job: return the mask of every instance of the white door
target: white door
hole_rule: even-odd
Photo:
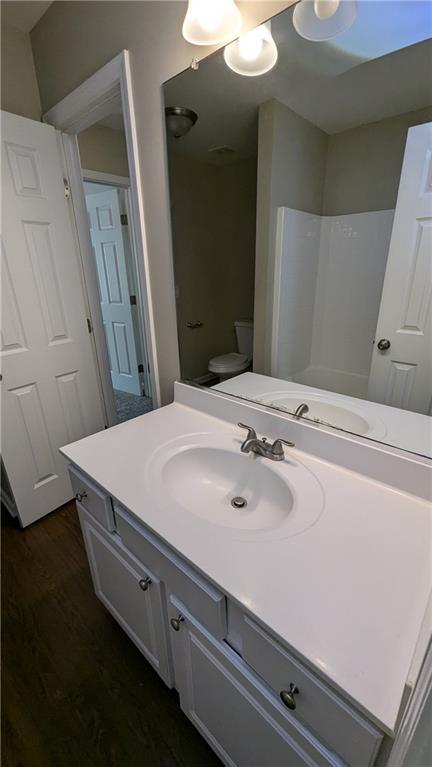
[[[64,190],[62,167],[54,127],[2,112],[2,280],[1,364],[2,368],[2,456],[23,526],[27,525],[63,504],[73,496],[66,461],[59,453],[59,447],[102,429],[104,425],[102,406],[86,316],[80,270]]]
[[[432,123],[409,128],[405,151],[378,321],[368,391],[368,399],[389,405],[425,414],[429,413],[432,393],[432,310],[431,306],[432,290]]]
[[[113,388],[140,396],[141,390],[136,352],[130,293],[128,280],[119,203],[118,190],[112,189],[107,191],[86,195],[86,203],[89,214],[91,239],[95,253],[100,291],[101,305],[111,367]]]

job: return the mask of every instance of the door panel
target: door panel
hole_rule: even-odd
[[[167,684],[171,684],[171,667],[169,661],[163,602],[163,586],[157,577],[148,571],[127,551],[118,538],[105,532],[97,523],[92,521],[82,507],[78,504],[79,514],[90,565],[93,583],[96,594]],[[147,578],[150,584],[143,591],[142,587]]]
[[[368,390],[368,399],[425,414],[429,413],[432,394],[432,164],[432,123],[410,127],[406,145],[379,315]],[[390,347],[380,351],[377,344],[380,339],[390,340]]]
[[[91,237],[96,259],[100,291],[102,312],[111,367],[112,384],[115,389],[138,395],[142,394],[139,376],[133,322],[130,299],[131,292],[128,279],[118,193],[114,188],[106,191],[86,195],[86,203],[89,216]]]
[[[73,495],[65,459],[58,453],[59,447],[103,428],[104,420],[95,364],[88,331],[80,270],[63,187],[63,175],[55,131],[52,127],[2,112],[3,201],[1,362],[2,366],[2,455],[19,513],[21,524],[25,526],[69,500]]]

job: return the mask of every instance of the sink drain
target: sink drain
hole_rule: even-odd
[[[247,506],[247,502],[246,499],[240,496],[236,496],[231,500],[231,504],[234,508],[239,509],[243,508]]]

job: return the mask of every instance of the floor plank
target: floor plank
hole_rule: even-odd
[[[180,710],[176,693],[168,689],[94,595],[74,503],[70,503],[23,531],[4,511],[2,517],[2,767],[135,767],[220,767],[220,762]]]

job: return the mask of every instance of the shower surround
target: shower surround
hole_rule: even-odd
[[[358,397],[366,396],[373,344],[392,229],[394,210],[386,210],[334,216],[314,215],[282,206],[278,211],[277,222],[271,365],[271,376]]]

